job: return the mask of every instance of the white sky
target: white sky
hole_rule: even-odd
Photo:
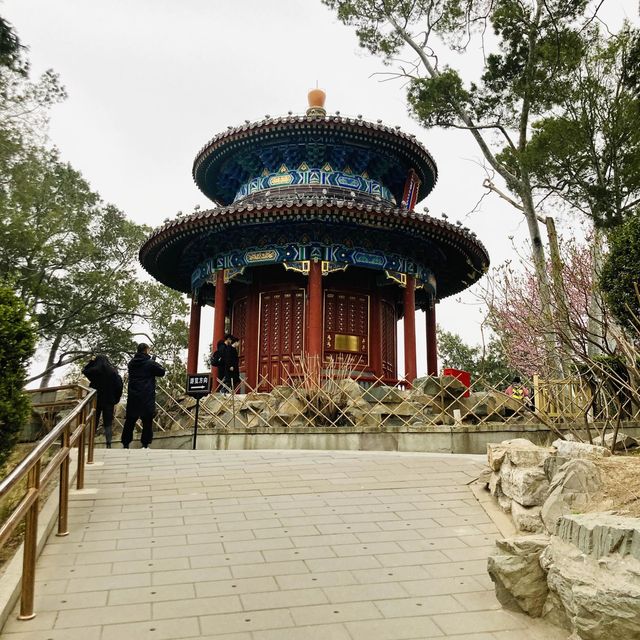
[[[433,193],[417,208],[428,206],[433,216],[446,212],[451,222],[460,219],[475,232],[487,248],[494,266],[514,255],[509,236],[519,242],[527,236],[523,219],[496,197],[485,198],[478,212],[468,215],[483,193],[480,153],[467,132],[424,130],[408,117],[404,89],[399,81],[384,82],[374,73],[386,70],[380,61],[358,47],[354,31],[338,22],[333,14],[317,0],[3,0],[0,13],[13,24],[29,53],[35,75],[50,67],[57,71],[70,96],[52,111],[50,138],[65,158],[85,176],[106,201],[112,202],[136,221],[155,226],[180,211],[190,212],[194,205],[211,206],[192,181],[191,166],[196,153],[213,135],[229,126],[271,115],[305,111],[307,91],[317,83],[327,92],[327,109],[399,126],[415,135],[432,152],[439,169],[439,180]],[[438,304],[438,322],[446,329],[460,333],[467,342],[480,342],[480,312],[469,294]],[[605,0],[604,11],[613,24],[625,16],[638,23],[636,0]],[[421,313],[417,325],[419,374],[427,368],[424,353],[424,319]],[[211,339],[210,315],[205,316],[201,352]],[[474,63],[452,60],[454,67]],[[480,52],[470,52],[478,61]]]

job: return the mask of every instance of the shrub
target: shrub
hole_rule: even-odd
[[[26,375],[26,366],[34,351],[35,335],[32,326],[26,318],[26,310],[24,305],[8,287],[0,285],[0,468],[4,465],[18,439],[21,430],[29,418],[30,412],[29,400],[23,389]]]

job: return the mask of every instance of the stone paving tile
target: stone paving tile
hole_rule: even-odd
[[[399,619],[391,619],[351,622],[345,624],[353,640],[423,640],[444,637],[443,633],[430,617],[407,617]]]
[[[461,634],[468,630],[472,630],[476,632],[489,632],[507,630],[513,630],[526,628],[527,624],[527,620],[523,617],[516,616],[507,611],[501,610],[493,611],[469,612],[460,612],[453,614],[444,614],[434,615],[433,619],[437,624],[445,633],[456,634]]]
[[[254,611],[235,614],[237,613],[204,616],[200,617],[200,621],[201,631],[205,634],[228,633],[247,631],[259,631],[273,629],[281,629],[287,627],[293,627],[295,624],[288,610],[284,609],[274,609],[267,611]]]
[[[39,612],[48,611],[61,611],[67,609],[76,609],[98,607],[106,606],[110,591],[105,590],[103,591],[94,591],[66,594],[49,595],[37,594],[35,601],[35,610]]]
[[[336,570],[322,573],[302,574],[278,576],[275,578],[277,583],[281,589],[285,590],[301,588],[328,587],[336,586],[353,585],[358,584],[352,572]]]
[[[215,580],[221,580],[233,577],[228,567],[212,567],[200,568],[201,567],[181,570],[152,572],[152,585],[180,584],[186,582],[205,582]]]
[[[15,615],[10,616],[2,630],[2,636],[9,633],[18,632],[38,632],[42,638],[45,632],[54,628],[55,621],[59,612],[51,611],[38,613],[35,618],[27,621],[17,620],[17,610]]]
[[[254,632],[252,636],[253,640],[352,640],[345,627],[341,625],[327,624],[314,626],[300,626],[293,628]]]
[[[242,611],[243,607],[240,598],[235,595],[233,596],[223,596],[203,598],[191,598],[183,600],[173,600],[155,603],[152,604],[152,616],[153,620],[176,618],[181,616],[186,617],[191,617],[205,615],[238,611]]]
[[[382,619],[382,612],[371,602],[350,602],[346,603],[310,606],[301,606],[290,609],[291,614],[297,625],[319,625],[329,621],[334,622],[339,622],[358,621],[370,619]]]
[[[268,577],[222,580],[207,582],[195,583],[196,597],[204,597],[220,595],[232,595],[246,593],[255,593],[278,590],[278,585],[273,577],[269,576]]]
[[[49,630],[45,632],[38,630],[27,631],[7,632],[7,625],[0,636],[5,640],[100,640],[102,630],[102,626],[87,626],[82,628]],[[25,628],[24,624],[20,627]],[[123,638],[118,639],[123,640]]]
[[[180,617],[169,620],[149,620],[144,622],[132,624],[111,624],[103,626],[101,640],[182,640],[188,638],[201,638],[198,618],[188,618]]]
[[[321,588],[308,588],[306,589],[285,590],[248,594],[240,596],[243,608],[246,611],[265,609],[276,609],[285,606],[290,609],[293,607],[297,608],[309,605],[314,605],[328,603],[328,600]],[[306,624],[313,624],[312,620],[306,620]],[[319,621],[321,623],[327,619]]]
[[[374,583],[366,585],[361,584],[349,586],[326,587],[324,591],[330,602],[335,603],[344,602],[367,601],[382,600],[407,597],[407,593],[399,583]]]
[[[458,600],[450,595],[442,595],[438,596],[434,596],[376,601],[377,608],[381,611],[385,618],[398,618],[415,616],[416,614],[423,615],[430,615],[444,613],[451,613],[465,610]]]
[[[540,622],[501,610],[486,571],[486,558],[498,533],[465,484],[476,475],[482,457],[379,452],[219,451],[96,451],[97,466],[87,467],[87,489],[73,494],[70,508],[71,536],[51,539],[39,561],[36,577],[38,616],[32,621],[9,620],[1,636],[10,640],[146,640],[186,640],[190,638],[224,640],[418,640],[444,637],[463,640],[565,640]]]
[[[146,620],[150,618],[151,609],[149,604],[141,603],[136,604],[114,605],[85,609],[63,610],[58,613],[55,623],[55,628],[82,627],[94,624],[102,625],[107,624],[135,622]]]

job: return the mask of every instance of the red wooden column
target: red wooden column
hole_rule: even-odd
[[[323,344],[323,337],[322,333],[323,325],[323,302],[322,279],[322,267],[320,261],[311,261],[308,279],[308,287],[307,291],[308,301],[307,336],[307,355],[309,359],[309,365],[319,370],[321,364]]]
[[[198,365],[198,357],[200,330],[201,318],[201,311],[202,307],[198,304],[196,300],[192,300],[191,304],[189,330],[187,368],[187,373],[192,374],[197,373]]]
[[[429,307],[426,312],[426,333],[427,355],[427,374],[431,376],[438,376],[438,370],[437,346],[436,331],[436,322],[435,301],[431,301]]]
[[[415,277],[407,274],[406,286],[404,290],[404,338],[405,378],[410,385],[417,376],[416,351],[415,316]]]
[[[370,322],[370,332],[368,340],[368,346],[369,366],[376,377],[383,378],[382,352],[381,329],[381,323],[380,294],[379,290],[374,290],[371,295]]]
[[[226,289],[226,284],[224,281],[224,268],[216,272],[215,298],[214,303],[214,325],[212,349],[215,352],[218,342],[224,338],[225,331],[226,303],[227,294]],[[217,386],[215,383],[217,372],[217,367],[212,367],[211,371],[214,382],[211,389],[215,389]]]

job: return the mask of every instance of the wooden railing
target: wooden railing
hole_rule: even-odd
[[[13,489],[17,490],[26,479],[24,493],[0,528],[0,546],[9,538],[21,522],[25,522],[23,562],[19,619],[26,620],[34,617],[35,570],[37,555],[37,538],[39,503],[44,489],[59,471],[58,537],[68,535],[68,518],[70,451],[76,445],[78,450],[76,487],[81,490],[84,486],[85,456],[85,444],[88,450],[86,463],[91,464],[93,460],[96,391],[80,385],[68,385],[32,391],[30,395],[47,392],[73,391],[73,396],[51,402],[37,402],[32,405],[35,409],[53,408],[60,410],[69,407],[68,413],[38,442],[34,448],[0,483],[0,500],[4,499]],[[54,446],[57,450],[44,467],[43,458]]]

